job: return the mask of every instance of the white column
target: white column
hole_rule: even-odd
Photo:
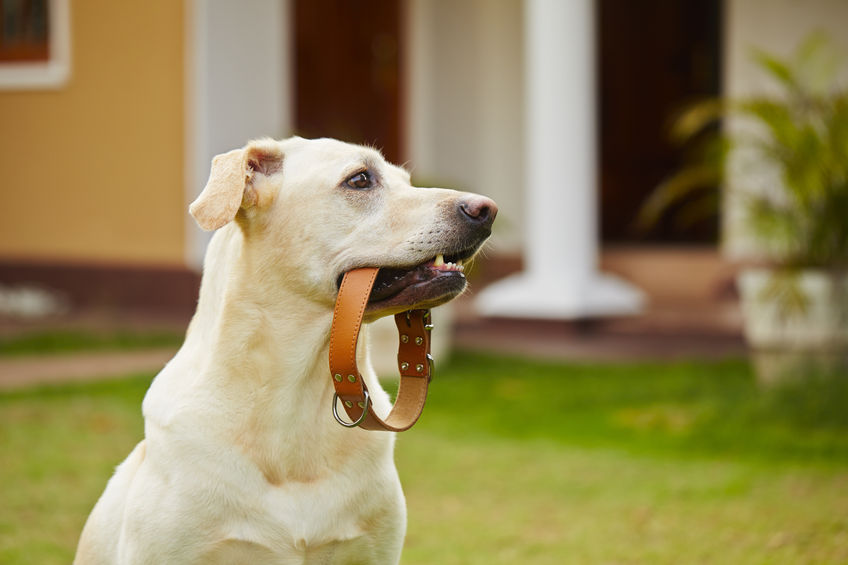
[[[563,319],[634,313],[640,310],[643,302],[642,293],[623,281],[598,272],[596,95],[594,17],[594,0],[525,0],[525,15],[526,177],[525,196],[526,208],[524,249],[525,271],[491,285],[479,295],[476,304],[482,315]]]
[[[251,139],[267,136],[278,138],[290,135],[292,120],[292,83],[290,67],[291,35],[291,0],[253,0],[249,2],[232,2],[228,0],[184,0],[186,9],[186,158],[186,209],[204,187],[208,177],[212,158],[216,155],[241,146]],[[211,233],[201,231],[186,211],[186,263],[199,270]]]

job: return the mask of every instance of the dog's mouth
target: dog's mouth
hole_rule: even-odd
[[[381,315],[416,308],[431,308],[449,301],[462,293],[467,283],[464,271],[467,261],[474,255],[476,248],[451,254],[439,254],[428,261],[408,268],[386,267],[380,268],[370,294],[366,311],[370,313],[380,312]],[[340,286],[343,275],[339,275],[337,286]]]

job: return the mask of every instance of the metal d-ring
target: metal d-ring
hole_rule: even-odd
[[[334,393],[332,404],[332,411],[334,417],[338,423],[347,428],[351,428],[359,426],[364,420],[367,414],[370,403],[370,397],[367,389],[363,389],[364,397],[363,410],[361,416],[354,422],[350,423],[343,420],[338,413],[337,407],[338,393]]]
[[[434,357],[430,353],[426,353],[426,358],[428,362],[429,368],[429,381],[432,382],[434,378],[435,374],[435,364]]]

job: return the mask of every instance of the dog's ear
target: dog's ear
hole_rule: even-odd
[[[245,148],[233,150],[213,158],[209,180],[201,193],[188,209],[190,213],[201,228],[208,231],[216,230],[233,220],[240,208],[248,208],[256,204],[259,198],[257,189],[262,177],[267,177],[278,173],[282,170],[283,152],[275,141],[269,139],[250,142]]]

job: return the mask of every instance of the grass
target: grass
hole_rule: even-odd
[[[824,376],[765,389],[758,387],[746,362],[651,364],[608,366],[540,364],[524,360],[461,355],[440,376],[416,434],[400,438],[397,457],[409,504],[410,523],[404,563],[482,564],[487,563],[645,563],[844,563],[848,555],[848,375]]]
[[[396,458],[408,500],[409,522],[403,564],[494,564],[843,563],[848,559],[848,375],[819,377],[771,388],[758,387],[746,362],[602,365],[557,364],[462,353],[438,371],[425,414],[414,429],[398,437]],[[113,469],[141,437],[140,402],[151,376],[142,375],[125,380],[88,385],[73,385],[0,394],[0,556],[0,564],[68,563],[83,522]]]
[[[115,466],[125,457],[143,433],[140,403],[150,379],[150,374],[124,380],[90,385],[67,385],[0,394],[0,498],[0,564],[57,564],[70,562],[83,522]]]
[[[137,332],[126,331],[108,332],[87,332],[76,330],[51,330],[49,331],[37,331],[0,338],[0,357],[52,354],[86,351],[121,350],[161,347],[177,347],[183,342],[184,332],[155,331]]]
[[[457,355],[446,372],[438,371],[425,416],[427,428],[446,435],[466,437],[471,441],[481,434],[517,440],[541,439],[573,447],[608,447],[652,455],[735,457],[751,459],[848,464],[848,375],[809,375],[772,388],[758,385],[748,363],[742,360],[702,363],[596,365],[543,363],[517,358],[493,358],[481,355]]]

